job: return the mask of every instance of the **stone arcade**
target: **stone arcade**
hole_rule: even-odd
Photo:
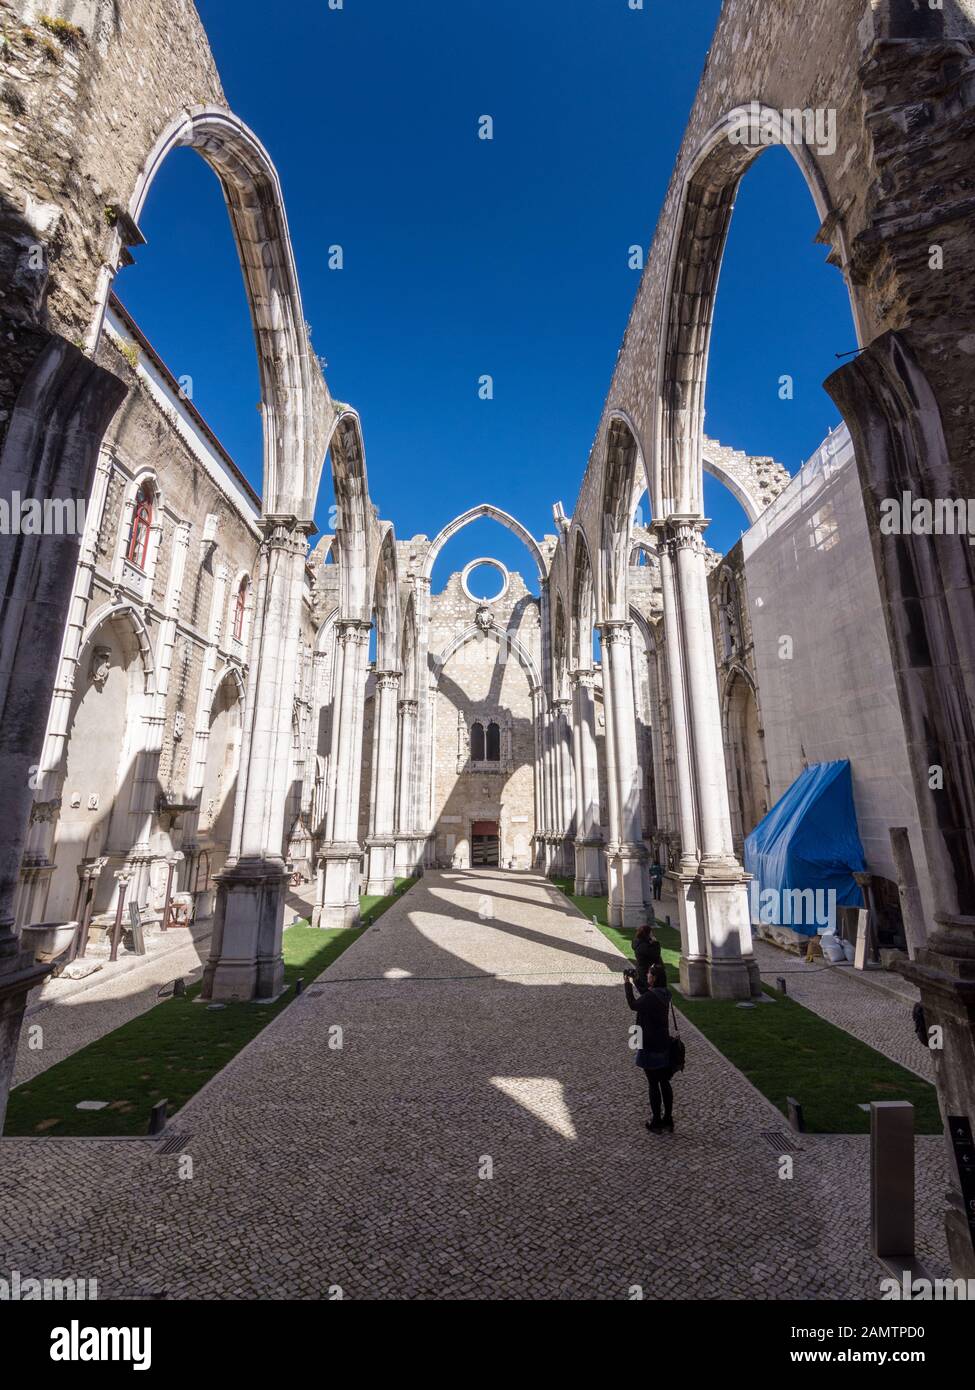
[[[493,499],[473,507],[434,536],[400,540],[371,504],[359,415],[331,396],[309,342],[278,175],[258,137],[230,112],[193,6],[127,0],[124,28],[110,2],[45,6],[84,32],[56,69],[26,43],[16,51],[20,101],[0,105],[4,370],[0,382],[3,493],[84,503],[82,534],[2,538],[0,969],[0,1117],[27,992],[40,975],[17,935],[22,923],[112,911],[121,880],[151,918],[172,864],[214,929],[203,989],[211,1000],[271,998],[280,990],[286,885],[294,871],[316,879],[315,921],[326,927],[354,922],[360,898],[423,866],[489,863],[573,877],[578,892],[608,892],[611,922],[631,927],[647,913],[650,857],[663,858],[679,905],[684,989],[743,1000],[758,990],[740,842],[809,757],[851,757],[872,875],[914,896],[905,969],[946,1038],[936,1066],[944,1113],[975,1117],[975,736],[970,688],[975,635],[971,548],[963,535],[896,535],[878,525],[885,497],[937,500],[971,488],[973,249],[970,180],[975,161],[970,0],[922,11],[904,0],[770,6],[762,0],[726,0],[571,517],[554,506],[555,535],[535,538]],[[847,285],[860,351],[826,383],[848,426],[844,459],[798,475],[704,438],[703,404],[712,303],[738,181],[765,146],[777,111],[835,111],[838,154],[789,142],[822,220],[820,236]],[[193,147],[220,179],[240,254],[261,369],[264,483],[255,496],[112,295],[112,279],[140,242],[139,217],[155,175],[174,147]],[[794,669],[792,734],[758,606],[792,526],[810,533],[807,582],[827,587],[831,545],[863,558],[849,584],[875,624],[864,689],[887,711],[893,806],[865,763],[857,775],[855,719],[845,749],[802,703]],[[504,571],[495,600],[473,599],[465,571],[431,593],[435,557],[459,527],[488,515],[523,540],[528,578]],[[721,477],[745,506],[753,527],[726,558],[706,548],[702,471]],[[946,1218],[955,1272],[971,1277],[975,1262],[958,1191]],[[325,461],[338,505],[335,532],[308,549]],[[951,247],[952,274],[939,281],[928,265],[932,242]],[[33,0],[1,0],[4,19],[36,20]],[[95,722],[113,757],[93,760],[86,733]],[[633,524],[642,491],[650,493],[650,527]],[[757,107],[756,140],[741,134]]]

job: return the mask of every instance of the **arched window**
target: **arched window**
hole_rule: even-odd
[[[483,724],[479,722],[475,722],[472,727],[471,732],[471,757],[472,761],[483,761],[485,758],[485,734]]]
[[[487,728],[485,760],[491,762],[500,762],[500,729],[498,723],[490,722]]]
[[[140,485],[135,499],[126,554],[126,561],[143,571],[145,568],[153,514],[153,491],[151,483],[145,482]]]
[[[243,638],[249,580],[245,577],[241,581],[236,595],[232,629],[234,639],[241,642]]]

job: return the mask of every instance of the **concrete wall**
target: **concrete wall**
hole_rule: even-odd
[[[931,910],[931,897],[886,631],[852,445],[844,427],[800,471],[786,490],[742,539],[747,610],[754,645],[753,660],[760,694],[766,759],[773,805],[809,762],[850,759],[859,829],[870,872],[895,880],[888,832],[891,825],[908,827],[928,916]]]

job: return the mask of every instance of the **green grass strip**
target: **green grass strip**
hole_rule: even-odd
[[[679,992],[680,935],[678,929],[658,924],[655,928],[678,1009],[783,1113],[787,1114],[786,1096],[793,1096],[802,1104],[807,1131],[814,1133],[868,1134],[870,1114],[857,1108],[864,1103],[886,1100],[908,1100],[914,1105],[916,1133],[942,1134],[942,1125],[934,1086],[767,984],[762,986],[775,1005],[759,1004],[753,1009],[738,1008],[735,1001],[685,998]],[[573,895],[571,879],[553,881],[611,942],[632,959],[632,930],[610,927],[607,922],[607,899]]]
[[[339,929],[316,929],[301,921],[285,929],[283,938],[285,992],[271,1004],[231,1003],[217,1010],[195,1002],[202,985],[196,984],[181,998],[169,998],[23,1084],[11,1092],[4,1131],[6,1136],[117,1136],[145,1134],[152,1105],[166,1097],[172,1116],[294,999],[293,984],[301,976],[307,985],[326,969],[368,928],[364,925]],[[371,924],[413,883],[413,879],[398,879],[392,896],[361,898],[361,916]],[[108,1100],[105,1109],[82,1112],[75,1107],[80,1100]],[[85,1008],[83,1000],[74,1007]]]

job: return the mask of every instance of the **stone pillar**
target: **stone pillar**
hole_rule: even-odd
[[[554,774],[554,745],[552,721],[552,713],[546,699],[542,710],[541,723],[542,780],[543,802],[542,841],[542,870],[548,876],[554,872],[554,815],[555,797]]]
[[[577,895],[602,896],[606,891],[604,864],[605,844],[598,821],[598,764],[595,727],[594,674],[590,668],[572,672],[573,704],[573,746],[575,773],[575,817],[576,821],[574,890]]]
[[[704,939],[707,991],[712,997],[745,999],[760,993],[760,977],[753,953],[746,876],[734,853],[706,575],[705,547],[702,533],[707,521],[699,517],[677,517],[668,519],[665,548],[669,551],[676,591],[679,647],[668,653],[672,669],[679,662],[683,667],[692,760],[697,846],[700,855],[696,885]]]
[[[434,746],[434,721],[436,682],[430,687],[429,656],[431,579],[423,575],[415,575],[413,579],[415,603],[416,639],[416,675],[418,700],[415,735],[412,825],[418,840],[416,853],[418,861],[427,861],[427,847],[432,845],[434,826],[432,818]]]
[[[313,922],[322,928],[349,927],[359,920],[361,857],[358,829],[364,713],[364,701],[371,622],[354,619],[339,619],[336,624],[336,665],[334,685],[328,821],[328,840],[322,852],[322,873],[319,879],[320,900],[316,905]]]
[[[531,867],[544,873],[545,865],[545,840],[544,836],[545,810],[544,765],[542,767],[542,712],[545,697],[539,684],[531,686],[531,733],[534,749],[534,762],[531,768],[534,784],[535,803],[534,810],[534,832],[531,842],[533,849],[531,853]]]
[[[0,806],[0,1130],[3,1122],[27,993],[47,975],[49,967],[36,965],[31,950],[22,950],[15,929],[15,902],[35,783],[79,557],[80,532],[59,536],[23,535],[0,546],[0,784],[4,788]],[[10,503],[13,497],[72,500],[76,505],[88,498],[105,429],[127,392],[123,383],[63,340],[37,332],[38,351],[11,414],[0,462],[3,495]]]
[[[377,671],[376,675],[374,728],[370,809],[370,831],[367,843],[367,895],[384,896],[392,892],[395,879],[395,840],[398,700],[401,677],[400,671]]]
[[[697,845],[696,804],[690,733],[687,689],[681,651],[682,642],[675,567],[675,549],[667,540],[665,532],[659,536],[658,553],[660,557],[666,664],[670,698],[672,750],[677,789],[677,804],[682,858],[677,871],[668,874],[677,898],[682,943],[680,973],[682,992],[691,996],[708,994],[706,937],[698,876],[699,856]]]
[[[406,877],[416,873],[418,840],[414,820],[416,769],[416,733],[419,703],[416,699],[408,698],[399,701],[399,717],[395,872],[397,877]]]
[[[556,870],[561,877],[574,877],[575,800],[572,738],[571,699],[557,699],[553,704],[558,797],[556,830]]]
[[[288,879],[283,850],[293,737],[292,724],[295,673],[298,657],[308,525],[292,517],[264,516],[261,521],[263,540],[259,552],[244,726],[230,857],[218,876],[211,953],[203,975],[203,998],[215,1000],[273,999],[282,989],[284,969],[281,946]]]
[[[609,887],[609,923],[614,926],[635,927],[646,919],[643,864],[646,854],[642,836],[640,780],[633,689],[631,645],[632,623],[628,620],[609,620],[600,624],[607,731],[606,762],[612,802],[615,789],[616,823],[613,844],[613,870]]]

